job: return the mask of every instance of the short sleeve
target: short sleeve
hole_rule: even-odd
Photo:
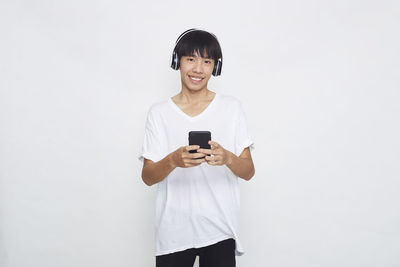
[[[236,122],[235,141],[235,155],[238,156],[242,153],[245,148],[249,147],[252,152],[255,148],[254,143],[249,130],[247,120],[242,106],[240,102],[238,104],[238,110],[236,114],[236,118],[237,124]]]
[[[163,144],[162,137],[162,126],[159,119],[158,119],[155,110],[150,109],[148,113],[145,126],[144,137],[142,148],[140,153],[138,159],[143,162],[145,158],[153,161],[154,162],[161,160],[164,156],[162,142]]]

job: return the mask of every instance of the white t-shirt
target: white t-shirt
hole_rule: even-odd
[[[220,166],[212,166],[205,162],[198,166],[186,168],[177,167],[163,180],[158,183],[155,220],[156,256],[180,251],[191,248],[197,248],[207,246],[229,238],[235,239],[236,243],[235,254],[240,257],[244,252],[239,240],[238,227],[238,219],[240,203],[240,196],[238,178],[226,165]],[[246,147],[255,148],[249,133],[245,115],[239,100],[233,97],[217,93],[212,101],[201,114],[191,117],[182,111],[170,98],[152,105],[148,112],[145,130],[143,146],[139,158],[142,162],[144,158],[157,162],[180,147],[188,145],[188,131],[210,131],[212,140],[217,142],[226,149],[239,156]]]

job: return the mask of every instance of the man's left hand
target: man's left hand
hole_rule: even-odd
[[[210,140],[208,143],[210,144],[211,148],[212,149],[206,149],[202,148],[197,150],[197,152],[211,155],[205,157],[206,162],[210,165],[214,165],[215,166],[229,164],[232,162],[232,157],[233,153],[223,148],[221,145],[214,141]]]

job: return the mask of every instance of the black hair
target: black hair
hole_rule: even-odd
[[[209,58],[214,59],[215,63],[218,59],[222,59],[222,53],[221,48],[217,39],[216,36],[206,31],[200,30],[194,30],[192,29],[185,32],[178,38],[177,43],[175,47],[175,51],[180,59],[183,56],[194,56],[194,53],[197,52],[197,54],[204,58]]]

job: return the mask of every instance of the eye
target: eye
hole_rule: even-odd
[[[193,62],[194,60],[194,58],[193,57],[189,57],[188,56],[187,61]]]
[[[204,62],[207,64],[211,64],[213,62],[210,60],[205,60]]]

